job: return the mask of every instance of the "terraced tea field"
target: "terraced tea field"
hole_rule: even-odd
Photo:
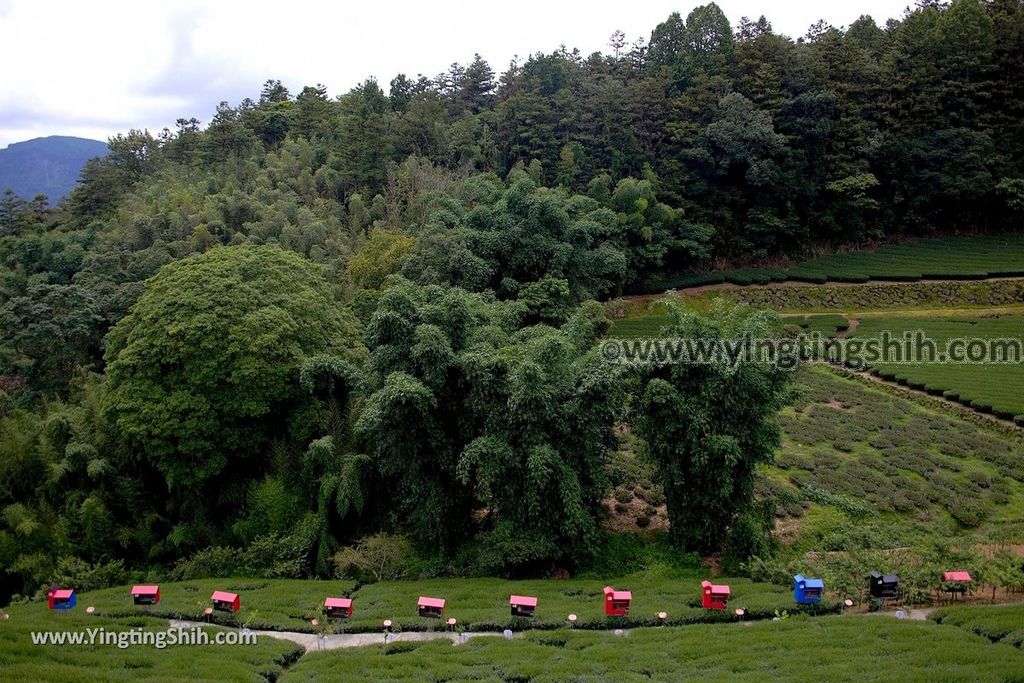
[[[927,560],[936,551],[935,539],[942,539],[945,548],[960,547],[964,552],[959,561],[980,567],[984,561],[971,548],[984,542],[1019,543],[1024,540],[1024,439],[1009,428],[995,430],[938,412],[860,380],[840,377],[825,367],[802,369],[797,381],[798,398],[782,412],[783,444],[772,466],[764,468],[758,494],[776,501],[781,538],[793,572],[809,567],[830,585],[853,593],[863,589],[863,575],[869,566],[887,565],[903,578],[906,594],[929,599],[938,569]],[[893,555],[893,548],[903,548],[906,552]]]
[[[120,648],[115,645],[93,644],[35,645],[32,641],[32,632],[66,632],[87,634],[87,629],[101,629],[113,633],[133,629],[155,632],[168,630],[167,620],[143,616],[121,619],[97,615],[86,615],[81,607],[62,613],[47,612],[45,604],[15,605],[5,609],[9,618],[0,622],[0,680],[48,683],[161,683],[183,680],[214,683],[264,683],[277,679],[286,667],[303,654],[303,648],[286,640],[261,638],[254,644],[220,645],[214,644],[179,646],[157,649],[151,645]],[[224,629],[210,627],[212,636]]]
[[[983,364],[951,363],[875,364],[874,368],[882,378],[892,380],[958,401],[983,412],[992,412],[1009,420],[1019,415],[1024,423],[1024,362]],[[898,337],[907,331],[921,330],[930,338],[944,346],[950,339],[998,339],[1011,338],[1024,339],[1024,316],[1008,315],[1007,316],[942,318],[934,317],[876,317],[864,318],[851,337],[859,339],[877,338],[885,330]]]
[[[680,569],[663,566],[623,576],[515,581],[496,578],[446,578],[377,582],[357,588],[353,582],[292,580],[224,579],[161,583],[161,602],[154,606],[134,606],[127,586],[81,593],[72,614],[81,614],[87,605],[95,608],[96,617],[119,619],[159,618],[203,621],[211,592],[216,588],[237,592],[242,607],[235,615],[215,611],[208,619],[220,625],[279,631],[315,632],[321,630],[311,624],[314,617],[323,620],[327,626],[348,632],[378,632],[385,619],[391,620],[395,631],[435,629],[439,621],[416,615],[417,597],[424,595],[445,598],[445,617],[457,618],[460,627],[472,631],[535,628],[549,629],[563,626],[569,613],[577,614],[577,629],[659,625],[658,612],[667,612],[666,624],[712,623],[735,620],[734,613],[702,609],[700,583],[707,575],[707,568]],[[732,604],[745,609],[750,620],[768,618],[778,611],[804,611],[817,614],[837,611],[838,603],[834,598],[804,609],[796,605],[788,586],[754,582],[745,578],[720,577],[715,580],[732,586]],[[634,593],[629,617],[610,619],[603,614],[603,587],[608,584]],[[335,625],[323,618],[322,602],[326,596],[351,596],[354,600],[354,617]],[[511,594],[537,596],[537,615],[529,620],[511,617],[508,601]],[[64,614],[47,612],[45,602],[15,607],[42,619],[47,614],[57,625]]]
[[[533,632],[516,639],[482,638],[454,647],[449,642],[397,643],[388,646],[309,653],[288,671],[281,682],[363,680],[412,681],[528,681],[532,683],[571,681],[696,681],[779,680],[816,683],[835,681],[1018,681],[1024,668],[1024,651],[997,644],[954,627],[884,618],[829,617],[759,622],[744,627],[737,624],[637,630],[618,636],[608,632]]]
[[[165,632],[168,622],[149,616],[86,615],[80,607],[58,615],[38,604],[10,606],[0,624],[0,660],[4,679],[61,683],[101,681],[223,681],[245,683],[370,680],[393,681],[563,681],[720,680],[776,678],[795,681],[864,681],[938,680],[1013,681],[1024,668],[1024,655],[1008,636],[993,644],[995,630],[1005,631],[984,608],[963,608],[929,622],[853,616],[796,617],[780,609],[781,619],[737,622],[735,615],[719,613],[729,623],[630,629],[626,631],[570,629],[563,622],[554,628],[517,633],[510,641],[496,636],[475,638],[454,647],[449,640],[406,641],[322,651],[304,649],[284,634],[274,637],[259,633],[255,644],[117,648],[108,644],[37,645],[32,643],[31,633],[61,631],[85,634],[91,629],[118,632],[131,628]],[[286,594],[296,589],[308,595],[324,592],[323,581],[304,581],[283,586]],[[402,596],[430,591],[430,582],[408,582]],[[465,584],[465,588],[487,593],[494,586]],[[1004,608],[999,624],[1020,613]],[[83,603],[98,602],[96,594],[83,594]],[[211,637],[225,628],[203,626]]]
[[[161,597],[159,605],[139,607],[133,605],[126,586],[83,593],[79,602],[94,606],[100,614],[116,617],[146,615],[188,620],[202,619],[204,609],[210,605],[210,595],[215,589],[238,593],[241,598],[241,609],[237,614],[226,618],[219,611],[213,618],[232,625],[244,625],[254,628],[305,630],[310,629],[310,619],[320,614],[325,596],[347,596],[355,587],[355,581],[318,581],[315,591],[310,591],[310,581],[283,579],[257,579],[223,578],[161,583]]]
[[[1024,275],[1024,233],[1001,235],[914,240],[898,244],[884,245],[869,251],[857,251],[823,256],[802,261],[785,267],[740,269],[707,273],[688,274],[647,282],[643,289],[646,293],[728,282],[743,285],[796,280],[814,283],[837,282],[866,282],[872,280],[904,280],[1002,277]]]

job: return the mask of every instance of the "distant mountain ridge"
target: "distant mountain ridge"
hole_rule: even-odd
[[[11,144],[0,150],[0,192],[10,189],[23,198],[30,199],[39,194],[46,194],[51,203],[55,203],[68,194],[77,182],[82,168],[89,159],[107,154],[108,148],[105,142],[70,136],[49,136]]]

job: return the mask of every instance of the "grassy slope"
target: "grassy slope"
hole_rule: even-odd
[[[863,599],[864,575],[870,568],[883,567],[901,576],[901,593],[910,601],[932,599],[938,574],[952,564],[982,574],[985,564],[976,553],[979,544],[1024,542],[1024,440],[1017,434],[950,416],[860,381],[840,377],[825,368],[815,368],[802,376],[803,396],[783,413],[784,444],[773,467],[764,468],[758,494],[775,498],[784,516],[777,523],[784,546],[779,565],[822,577],[831,589]]]
[[[151,616],[190,619],[200,619],[213,586],[222,586],[240,594],[242,608],[236,616],[214,613],[217,623],[270,629],[314,632],[310,619],[322,616],[320,607],[325,595],[350,595],[355,599],[353,619],[338,625],[348,632],[378,630],[384,619],[392,619],[396,630],[419,630],[436,627],[439,621],[417,617],[416,600],[422,595],[447,599],[445,617],[456,617],[461,626],[474,630],[535,627],[552,628],[564,624],[568,614],[577,613],[580,628],[605,628],[611,623],[602,613],[603,599],[601,589],[608,583],[621,590],[632,590],[634,595],[630,618],[613,620],[618,625],[654,624],[658,611],[668,611],[670,624],[734,619],[733,613],[709,612],[700,608],[700,575],[692,571],[661,568],[616,578],[512,581],[495,578],[446,578],[374,583],[352,591],[352,583],[323,581],[238,579],[211,580],[161,584],[161,604],[156,607],[133,606],[127,586],[80,594],[75,615],[91,604],[103,618]],[[746,608],[751,617],[770,617],[775,611],[795,608],[789,588],[739,579],[715,579],[732,585],[732,605]],[[528,621],[511,618],[508,598],[512,593],[539,597],[537,617]],[[829,600],[814,611],[825,611],[835,606]],[[63,615],[53,614],[51,620],[59,620]]]
[[[763,468],[760,492],[773,497],[782,515],[789,555],[796,557],[813,550],[845,550],[861,547],[892,547],[913,544],[929,538],[989,540],[994,534],[1024,542],[1024,439],[987,430],[961,418],[931,410],[891,393],[840,377],[825,368],[809,366],[796,377],[797,399],[782,412],[783,443],[774,466]]]
[[[1024,678],[1024,654],[952,628],[885,618],[848,617],[761,622],[749,626],[725,625],[642,630],[618,637],[610,633],[533,632],[518,640],[479,639],[454,647],[447,642],[403,643],[353,650],[310,653],[286,673],[284,681],[386,680],[393,681],[433,680],[516,681],[663,681],[776,680],[820,682],[837,681],[918,681],[933,680],[1010,681]]]
[[[352,626],[375,628],[387,617],[403,628],[420,628],[429,622],[414,616],[414,605],[419,594],[447,599],[446,614],[473,629],[490,629],[530,626],[554,627],[564,624],[569,613],[577,614],[579,627],[606,628],[610,623],[603,613],[602,586],[609,584],[620,590],[632,590],[633,600],[629,619],[621,622],[634,624],[655,623],[658,611],[667,611],[671,624],[735,618],[731,612],[709,612],[700,608],[700,577],[679,576],[676,572],[649,571],[605,581],[594,579],[507,581],[499,579],[437,579],[412,582],[388,582],[369,585],[356,592],[357,613]],[[752,616],[769,616],[776,610],[795,609],[791,592],[784,587],[747,581],[747,579],[716,579],[732,586],[731,606],[746,608]],[[510,594],[528,595],[539,597],[536,619],[519,622],[510,617],[508,599]]]
[[[347,596],[356,585],[351,581],[307,581],[301,580],[224,578],[161,584],[161,600],[159,605],[151,607],[137,607],[133,605],[128,586],[85,593],[79,596],[79,606],[94,605],[99,613],[111,616],[150,614],[161,617],[183,619],[199,619],[210,604],[209,598],[214,589],[239,593],[241,608],[235,616],[217,612],[213,616],[217,622],[232,625],[246,625],[253,628],[290,629],[310,629],[309,620],[320,614],[324,598]]]

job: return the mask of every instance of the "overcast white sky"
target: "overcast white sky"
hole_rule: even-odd
[[[477,51],[500,73],[513,56],[553,50],[562,44],[588,54],[606,48],[609,35],[617,29],[625,32],[629,41],[648,36],[655,25],[677,10],[685,17],[699,2],[680,0],[508,0],[498,3],[446,0],[346,2],[284,1],[107,1],[0,0],[0,145],[57,133],[101,139],[132,128],[149,128],[154,134],[180,117],[194,116],[206,124],[219,100],[236,103],[247,95],[256,99],[264,79],[279,78],[295,94],[306,84],[324,83],[333,97],[373,75],[385,87],[396,73],[436,75],[453,62],[468,62]],[[764,13],[777,31],[795,37],[805,34],[810,24],[821,18],[838,27],[869,13],[882,26],[888,18],[900,18],[909,0],[852,0],[845,2],[718,0],[734,27],[742,15],[754,18]]]

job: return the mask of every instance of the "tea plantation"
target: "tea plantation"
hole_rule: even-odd
[[[1024,422],[1024,363],[1019,358],[1016,362],[979,364],[954,362],[897,364],[879,363],[873,367],[881,377],[959,401],[981,412],[991,412],[1009,420],[1019,415]],[[949,318],[927,317],[865,317],[852,337],[859,339],[878,338],[885,330],[898,338],[905,332],[922,331],[942,347],[952,339],[974,339],[991,340],[1023,337],[1024,333],[1024,316],[998,315],[989,317],[963,317]]]
[[[137,646],[121,649],[114,645],[33,645],[31,636],[32,632],[84,632],[88,629],[103,629],[110,632],[139,628],[149,631],[167,631],[167,620],[142,616],[118,619],[99,615],[86,615],[81,607],[63,613],[47,612],[45,605],[38,604],[14,605],[4,609],[9,618],[0,622],[0,680],[53,683],[162,682],[177,680],[209,682],[263,682],[276,680],[287,666],[304,653],[301,647],[289,641],[267,638],[259,639],[256,644],[175,646],[157,649],[151,646]],[[220,629],[210,627],[213,633]]]
[[[1024,264],[1020,263],[1024,250],[1024,234],[1014,234],[917,240],[881,246],[873,250],[854,251],[817,257],[781,267],[750,268],[704,273],[685,274],[674,278],[665,278],[648,281],[643,288],[646,293],[728,282],[743,285],[794,280],[821,284],[827,282],[867,282],[871,280],[972,279],[1024,275]]]
[[[936,611],[931,622],[901,621],[891,617],[871,618],[857,615],[808,617],[779,609],[781,619],[737,622],[733,615],[721,615],[728,623],[611,630],[616,621],[605,622],[606,630],[568,629],[564,622],[547,630],[530,630],[506,640],[499,637],[475,638],[455,646],[447,639],[419,642],[404,641],[321,652],[306,650],[287,639],[260,634],[255,644],[117,648],[111,645],[32,645],[31,632],[143,629],[149,631],[165,630],[168,622],[151,616],[86,615],[80,607],[58,615],[37,604],[8,606],[0,626],[0,659],[4,680],[68,682],[77,681],[156,681],[175,680],[255,682],[288,681],[410,680],[555,681],[713,680],[778,678],[796,681],[897,681],[938,680],[1017,681],[1024,670],[1024,654],[1017,646],[1022,607],[959,607]],[[481,605],[482,595],[502,586],[466,583],[464,587],[444,583],[447,594]],[[310,595],[325,591],[324,582],[310,581],[279,584],[284,595],[291,589]],[[435,589],[429,582],[411,582],[400,592],[402,598]],[[551,591],[540,588],[541,606],[566,607]],[[112,595],[83,594],[83,603],[109,604]],[[400,595],[384,584],[378,594]],[[363,597],[369,604],[378,599],[367,592]],[[220,627],[205,626],[213,635]]]
[[[793,557],[808,551],[848,551],[908,547],[930,538],[944,539],[1024,536],[1024,439],[1011,431],[993,430],[953,416],[939,413],[858,380],[839,377],[824,367],[803,369],[799,379],[799,397],[781,414],[784,442],[772,466],[765,468],[761,494],[776,500],[780,514],[793,520],[788,550]],[[863,582],[856,570],[846,579],[833,578],[832,585],[851,583],[854,591]]]
[[[1024,648],[1024,605],[1006,606],[999,605],[984,607],[947,607],[934,612],[928,617],[936,623],[960,627],[995,642],[1012,645],[1018,648]]]
[[[475,639],[454,647],[448,642],[408,643],[308,654],[287,672],[282,682],[366,680],[411,681],[528,681],[532,683],[571,681],[683,681],[780,680],[818,683],[832,681],[1020,681],[1024,675],[1024,651],[999,645],[952,627],[887,618],[835,617],[815,619],[787,619],[742,626],[737,624],[637,630],[617,636],[610,632],[534,632],[510,641],[495,638]]]
[[[658,612],[667,612],[666,624],[711,623],[736,620],[732,611],[709,611],[701,608],[700,581],[707,576],[707,570],[682,570],[660,566],[647,571],[616,577],[515,581],[493,578],[446,578],[377,582],[357,588],[354,583],[330,581],[214,579],[160,584],[161,598],[157,606],[134,606],[128,586],[81,593],[72,614],[80,614],[86,605],[94,607],[99,618],[161,618],[197,621],[209,620],[219,625],[276,631],[319,632],[324,628],[312,626],[311,619],[320,618],[328,628],[349,633],[379,631],[384,620],[391,620],[394,631],[435,629],[439,621],[417,616],[416,601],[422,594],[446,599],[445,618],[457,618],[460,628],[475,631],[536,628],[547,629],[563,627],[569,614],[577,614],[576,628],[589,629],[659,625]],[[736,578],[720,577],[715,580],[732,586],[732,605],[744,608],[748,619],[767,619],[784,610],[820,614],[838,611],[838,601],[829,599],[816,606],[797,607],[788,587]],[[608,618],[603,613],[603,587],[608,584],[634,593],[629,617]],[[355,600],[353,618],[335,623],[323,619],[322,603],[326,596],[351,596]],[[239,593],[242,608],[235,614],[215,612],[207,617],[203,613],[215,588]],[[529,619],[511,618],[508,603],[510,594],[537,596],[539,602],[536,617]],[[59,626],[64,613],[48,613],[43,603],[15,607]]]

